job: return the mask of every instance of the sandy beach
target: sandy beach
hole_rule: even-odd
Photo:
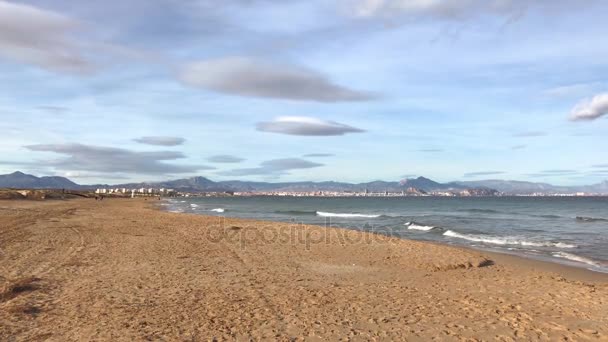
[[[151,340],[181,341],[218,340],[251,340],[433,340],[541,340],[608,341],[608,275],[520,258],[427,243],[403,240],[349,230],[281,223],[210,217],[162,212],[154,201],[115,199],[101,201],[80,199],[65,201],[0,201],[0,341],[81,341],[85,340],[114,341]]]

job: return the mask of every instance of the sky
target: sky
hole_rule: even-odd
[[[201,176],[214,180],[305,181],[334,181],[360,182],[424,176],[438,181],[508,179],[569,185],[598,183],[608,178],[608,35],[608,2],[599,0],[281,0],[130,0],[82,1],[52,0],[0,1],[0,174],[18,170],[37,175],[63,175],[81,184],[156,181]]]

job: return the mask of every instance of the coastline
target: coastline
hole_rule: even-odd
[[[445,243],[434,241],[423,241],[393,236],[389,238],[450,248],[460,249],[464,251],[479,253],[489,256],[488,259],[494,261],[499,261],[503,263],[517,264],[518,266],[531,271],[544,271],[564,275],[573,280],[589,282],[608,282],[608,273],[594,270],[586,267],[582,264],[577,266],[558,260],[552,260],[548,258],[542,259],[529,256],[480,248]],[[326,227],[319,225],[309,224],[305,224],[301,226],[314,227],[321,229],[333,229],[360,232],[367,234],[377,235],[383,238],[388,236],[373,232],[369,232],[336,226]],[[168,210],[155,202],[150,208],[163,212],[181,215],[191,215],[209,218],[217,218],[218,216],[189,213],[183,212],[173,212]],[[262,220],[239,218],[224,216],[233,220],[253,221],[261,224],[286,223],[286,222]]]
[[[479,247],[469,246],[462,244],[451,244],[446,242],[414,239],[395,235],[391,235],[391,237],[407,241],[415,241],[443,246],[484,253],[506,260],[514,260],[521,259],[524,264],[529,265],[536,263],[540,263],[537,267],[578,274],[584,279],[599,279],[608,278],[608,272],[604,270],[596,269],[583,262],[578,262],[563,258],[559,258],[539,255],[530,255],[512,252],[511,251],[494,249],[490,247]],[[156,204],[154,207],[158,210],[165,212],[180,214],[194,215],[206,217],[218,217],[213,215],[208,215],[201,213],[193,213],[181,211],[173,211],[165,207],[165,205]],[[291,221],[283,220],[270,220],[247,218],[240,218],[222,214],[219,217],[226,217],[234,219],[239,219],[264,222],[269,223],[287,223]],[[375,234],[383,234],[363,230],[350,228],[346,225],[337,226],[332,224],[329,228],[338,229],[345,229],[351,231],[356,231]],[[305,225],[323,228],[328,228],[324,226],[315,224],[305,224]],[[170,205],[171,200],[163,199],[162,202]],[[591,272],[589,275],[585,276],[586,272]],[[223,209],[218,213],[225,213]]]
[[[35,202],[0,201],[4,225],[1,229],[0,279],[3,283],[0,307],[0,339],[112,340],[155,339],[200,339],[214,337],[221,339],[326,339],[349,338],[374,339],[563,339],[600,339],[608,337],[608,276],[596,272],[539,261],[446,245],[394,238],[346,229],[173,213],[158,210],[158,201],[115,199],[101,201],[79,200]],[[22,291],[13,291],[18,280],[31,282],[21,286]]]

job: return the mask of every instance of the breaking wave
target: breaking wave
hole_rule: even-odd
[[[221,208],[215,208],[217,209],[212,209],[209,211],[221,213],[225,212],[225,209]]]
[[[425,231],[429,231],[437,227],[431,226],[421,225],[414,222],[408,222],[404,224],[409,228],[407,229]]]
[[[193,208],[196,208],[200,206],[196,204],[191,204],[189,205]]]
[[[479,242],[491,244],[502,245],[515,245],[535,247],[545,247],[568,248],[575,248],[578,246],[574,245],[560,242],[536,242],[524,240],[514,237],[499,237],[486,235],[466,234],[459,233],[451,230],[447,230],[442,234],[445,236],[462,239],[475,242]]]
[[[381,215],[360,214],[356,213],[334,213],[328,212],[316,211],[316,215],[318,216],[325,217],[330,217],[351,218],[377,218],[381,216]]]
[[[580,256],[574,254],[562,252],[559,252],[552,254],[554,257],[561,258],[573,261],[579,262],[598,267],[600,264],[591,259]]]
[[[581,216],[577,216],[576,219],[577,221],[584,222],[608,222],[608,219],[604,218],[585,217]]]

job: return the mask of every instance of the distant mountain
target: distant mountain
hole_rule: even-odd
[[[506,194],[532,194],[536,193],[545,194],[575,193],[580,192],[595,193],[608,194],[608,180],[598,184],[582,186],[558,186],[546,183],[541,183],[507,180],[483,180],[479,181],[466,181],[449,183],[467,187],[483,187],[495,189]]]
[[[83,187],[66,178],[54,176],[50,177],[38,177],[17,171],[13,173],[5,175],[0,175],[0,188],[17,188],[40,189],[66,189],[77,190]]]
[[[210,191],[233,191],[237,192],[252,191],[274,191],[297,192],[325,191],[348,192],[362,192],[366,191],[373,192],[395,192],[408,191],[413,192],[420,191],[425,192],[443,190],[463,190],[468,188],[466,186],[455,184],[442,184],[423,177],[403,180],[399,182],[375,181],[355,184],[349,183],[331,181],[319,182],[287,182],[275,183],[240,181],[225,181],[215,182],[203,177],[193,177],[193,178],[151,183],[136,183],[115,185],[118,187],[134,188],[147,187],[158,187],[169,188],[181,191],[199,192]]]
[[[455,183],[448,183],[444,184],[436,182],[430,179],[423,177],[416,178],[410,179],[405,179],[400,182],[400,186],[408,187],[425,190],[426,191],[449,190],[460,190],[468,188],[468,186]]]
[[[608,180],[598,184],[583,186],[557,186],[545,183],[503,180],[459,181],[447,183],[440,183],[424,177],[405,179],[398,182],[376,181],[356,184],[332,181],[318,182],[285,182],[277,183],[242,181],[224,181],[216,182],[204,177],[196,177],[158,182],[148,182],[106,185],[79,185],[64,177],[38,177],[20,172],[16,172],[6,175],[0,175],[0,187],[9,188],[67,189],[79,190],[112,187],[119,188],[168,188],[184,192],[235,192],[274,191],[297,192],[311,192],[315,191],[342,192],[402,192],[413,194],[418,194],[436,191],[469,192],[476,195],[481,194],[491,194],[496,191],[506,194],[518,194],[523,195],[537,193],[545,194],[574,193],[581,192],[601,194],[608,194]]]

